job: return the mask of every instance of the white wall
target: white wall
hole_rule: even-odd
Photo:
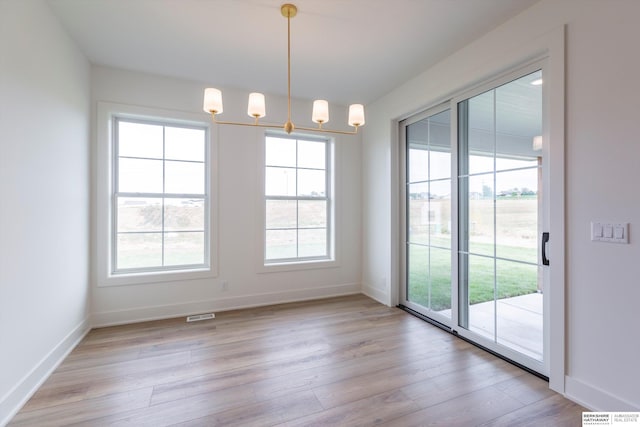
[[[565,140],[566,212],[565,284],[566,294],[566,394],[594,410],[640,410],[638,355],[640,351],[640,312],[637,305],[640,300],[640,242],[634,234],[640,225],[640,200],[637,195],[640,170],[636,165],[640,154],[640,144],[637,138],[637,118],[640,114],[639,90],[640,60],[636,50],[640,32],[637,20],[640,15],[640,3],[635,0],[544,0],[392,92],[368,107],[368,122],[363,138],[363,181],[367,183],[364,189],[363,212],[364,239],[363,264],[363,290],[383,302],[392,303],[399,279],[397,271],[397,161],[393,133],[396,128],[394,121],[435,103],[487,76],[504,57],[506,52],[517,52],[518,46],[527,45],[566,24],[566,136]],[[630,222],[631,245],[624,245],[590,242],[589,223],[594,219]]]
[[[340,228],[336,239],[339,253],[338,267],[286,272],[258,273],[258,250],[263,243],[258,230],[261,188],[260,183],[261,166],[260,161],[264,130],[244,127],[215,126],[213,132],[218,144],[218,241],[219,265],[217,278],[125,286],[100,287],[94,278],[92,305],[93,325],[104,325],[208,311],[212,311],[361,292],[361,138],[349,136],[336,138],[337,178],[337,212]],[[202,110],[202,94],[206,84],[94,66],[92,70],[92,105],[94,109],[98,101],[191,112],[201,115],[204,120],[210,120]],[[251,120],[246,115],[247,93],[223,88],[225,105],[221,120]],[[267,120],[278,122],[286,118],[286,100],[267,95]],[[310,126],[311,102],[295,101],[293,122],[301,126]],[[339,123],[339,117],[346,117],[346,109],[332,106],[332,121]],[[228,281],[228,291],[222,291],[221,281]],[[97,271],[97,260],[94,255],[93,272]],[[99,162],[94,149],[93,162]]]
[[[0,425],[21,406],[38,384],[86,331],[88,326],[89,204],[89,64],[63,31],[46,4],[38,0],[1,0],[0,5]]]

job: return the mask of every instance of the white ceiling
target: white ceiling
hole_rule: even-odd
[[[92,63],[200,81],[209,86],[244,89],[282,95],[286,94],[286,20],[280,13],[281,0],[47,0],[54,12]],[[536,0],[294,0],[299,14],[291,20],[292,42],[292,97],[308,99],[324,98],[336,104],[368,103],[382,96],[435,63],[534,4]]]

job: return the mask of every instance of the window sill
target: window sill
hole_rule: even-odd
[[[268,273],[283,272],[307,270],[330,268],[334,268],[339,267],[339,262],[334,259],[329,259],[325,260],[302,261],[296,262],[272,263],[258,265],[257,273]]]
[[[157,272],[158,271],[136,273],[118,274],[107,275],[106,277],[101,277],[98,283],[98,287],[125,286],[145,284],[151,284],[161,282],[175,282],[179,281],[203,279],[216,277],[217,275],[213,269],[204,268],[202,269],[180,270]]]

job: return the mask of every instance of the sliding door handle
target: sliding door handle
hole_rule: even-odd
[[[542,264],[546,266],[550,265],[549,264],[549,260],[546,255],[546,246],[549,241],[549,232],[543,232],[542,235],[541,250]]]

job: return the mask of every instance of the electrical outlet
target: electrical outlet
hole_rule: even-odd
[[[224,291],[228,291],[228,281],[222,281],[221,286],[221,290]]]

